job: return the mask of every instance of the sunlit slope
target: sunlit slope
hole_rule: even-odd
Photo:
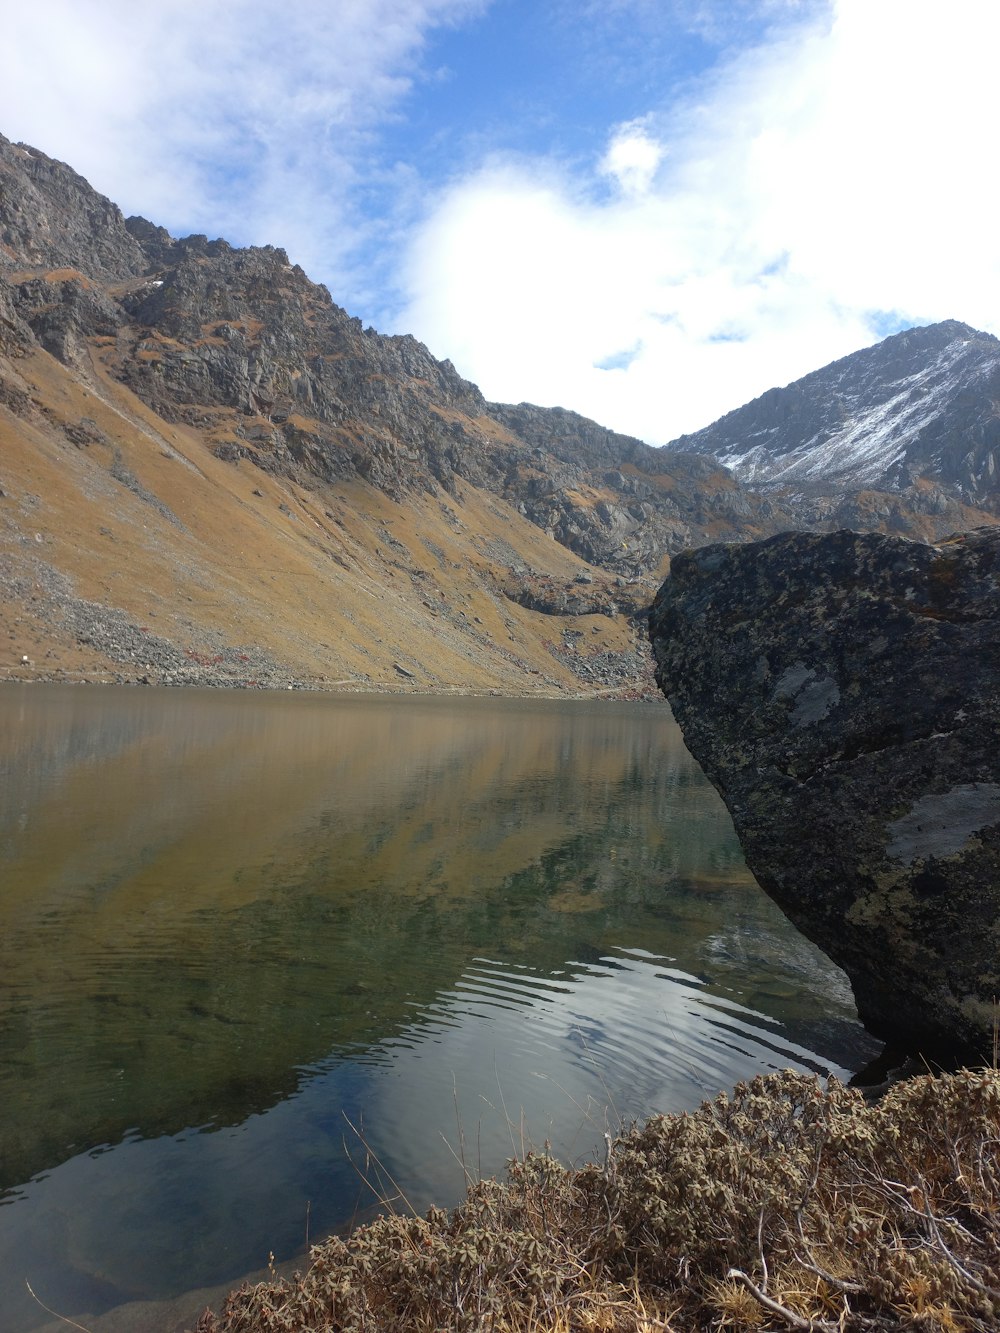
[[[624,615],[552,616],[530,610],[503,595],[504,572],[514,562],[564,587],[584,574],[589,590],[610,593],[615,581],[556,543],[499,497],[456,477],[452,493],[411,491],[401,503],[359,478],[303,484],[249,464],[216,458],[203,431],[163,420],[109,373],[89,348],[71,370],[37,347],[3,368],[7,402],[0,402],[0,571],[4,584],[0,618],[0,675],[190,682],[206,666],[238,683],[384,688],[578,692],[582,681],[564,663],[563,630],[576,630],[571,652],[634,652],[635,632]],[[122,614],[90,633],[96,608],[81,607],[73,598]]]

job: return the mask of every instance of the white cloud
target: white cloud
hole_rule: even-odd
[[[282,243],[311,273],[321,272],[341,288],[338,299],[347,300],[357,284],[348,261],[353,246],[378,223],[362,215],[362,192],[383,186],[372,137],[408,91],[429,29],[481,12],[487,0],[220,0],[178,0],[168,5],[137,4],[132,0],[37,0],[7,7],[0,61],[0,130],[67,161],[116,202],[174,230],[196,228],[241,243]]]
[[[653,182],[664,152],[663,146],[648,133],[642,121],[632,121],[621,126],[615,131],[601,164],[601,171],[615,180],[622,192],[629,195],[639,195],[647,193]]]
[[[877,339],[888,314],[912,323],[954,317],[1000,333],[1000,248],[995,244],[992,63],[1000,46],[1000,7],[991,0],[958,0],[945,12],[935,0],[839,0],[803,25],[773,30],[768,43],[726,60],[683,105],[609,129],[607,150],[587,174],[548,160],[489,160],[437,199],[413,244],[405,273],[410,299],[403,321],[495,399],[561,404],[656,442],[699,427],[757,394]],[[621,187],[610,196],[599,187],[609,172]]]

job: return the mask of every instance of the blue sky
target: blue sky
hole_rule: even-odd
[[[127,0],[37,0],[8,9],[0,61],[0,132],[67,161],[116,202],[183,235],[197,230],[238,244],[281,244],[344,307],[384,332],[412,332],[496,400],[561,404],[657,444],[699,427],[749,399],[909,324],[954,317],[1000,334],[1000,257],[995,237],[993,64],[1000,45],[1000,4],[989,0],[695,0],[179,0],[158,7]]]

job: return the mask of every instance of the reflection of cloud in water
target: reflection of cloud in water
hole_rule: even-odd
[[[265,1263],[269,1250],[288,1258],[303,1248],[308,1208],[314,1237],[364,1215],[375,1203],[344,1150],[362,1167],[368,1148],[416,1209],[457,1202],[463,1192],[462,1155],[471,1174],[498,1174],[512,1153],[547,1143],[562,1160],[580,1161],[601,1153],[603,1133],[632,1118],[689,1108],[746,1076],[784,1066],[849,1074],[790,1040],[782,1024],[732,1000],[659,957],[636,949],[618,951],[594,964],[570,964],[556,975],[479,959],[394,1037],[371,1048],[342,1049],[302,1071],[297,1093],[232,1129],[126,1141],[98,1152],[81,1154],[15,1192],[11,1207],[0,1209],[0,1249],[7,1271],[27,1273],[57,1307],[78,1311],[106,1308],[122,1299],[232,1279]],[[26,1292],[0,1296],[5,1328],[30,1329],[37,1322]],[[831,1014],[846,1026],[852,1020],[834,1005]]]
[[[455,1152],[462,1137],[469,1169],[492,1175],[522,1142],[540,1147],[546,1142],[563,1159],[580,1160],[600,1151],[603,1132],[628,1119],[685,1109],[752,1074],[789,1066],[848,1078],[851,1071],[830,1063],[786,1038],[782,1025],[722,996],[708,994],[701,981],[642,951],[630,950],[607,960],[608,965],[577,967],[555,980],[481,960],[394,1042],[380,1049],[393,1060],[393,1074],[373,1087],[376,1103],[368,1109],[367,1141],[400,1180],[409,1180],[411,1199],[420,1209],[440,1195],[440,1181],[456,1174]]]

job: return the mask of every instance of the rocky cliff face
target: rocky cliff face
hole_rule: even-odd
[[[711,546],[679,556],[656,601],[650,623],[659,683],[674,709],[690,748],[727,802],[750,865],[761,884],[799,928],[848,971],[862,1018],[874,1033],[901,1050],[947,1061],[991,1058],[1000,985],[1000,529],[983,529],[935,546],[874,534],[786,535],[748,546]]]
[[[700,460],[676,459],[566,411],[486,404],[478,390],[411,337],[385,337],[363,328],[275,247],[237,249],[199,235],[178,240],[143,218],[127,218],[71,170],[30,148],[0,143],[5,198],[0,219],[9,304],[50,354],[82,371],[85,347],[162,418],[201,429],[216,455],[305,483],[360,476],[397,500],[414,491],[453,491],[456,477],[494,493],[582,558],[633,578],[661,571],[668,552],[705,538],[777,531],[779,508],[747,492],[726,470]]]
[[[774,389],[703,430],[673,442],[667,450],[711,455],[745,482],[779,496],[782,491],[796,490],[818,515],[829,516],[818,499],[860,492],[881,492],[896,512],[943,513],[957,501],[1000,513],[1000,340],[953,320],[903,332],[821,369],[784,388]]]
[[[95,280],[113,282],[144,273],[148,262],[145,254],[127,230],[121,209],[92,189],[88,182],[69,167],[24,144],[12,144],[0,135],[0,269],[75,269]]]

